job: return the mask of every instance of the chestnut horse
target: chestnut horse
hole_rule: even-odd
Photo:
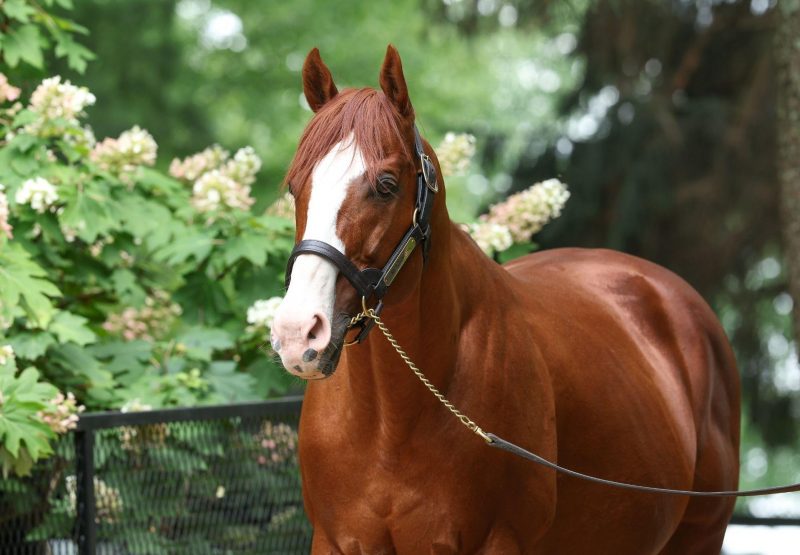
[[[302,409],[299,450],[306,512],[314,528],[312,553],[680,554],[719,552],[735,499],[693,498],[626,491],[562,476],[503,451],[491,449],[465,428],[421,384],[378,330],[359,344],[343,348],[350,318],[361,310],[361,299],[333,256],[349,259],[353,268],[383,268],[412,223],[418,224],[420,158],[415,155],[415,118],[398,52],[390,45],[380,72],[380,91],[367,88],[338,91],[316,48],[308,55],[302,71],[305,97],[315,113],[301,139],[286,180],[296,202],[296,238],[330,246],[317,253],[307,249],[293,256],[290,285],[273,324],[271,340],[289,373],[309,380]],[[441,177],[423,248],[413,250],[385,296],[382,319],[412,359],[449,400],[482,427],[554,462],[603,478],[661,487],[703,490],[735,489],[738,483],[739,387],[734,357],[720,324],[698,293],[668,270],[637,258],[608,250],[562,249],[535,253],[501,266],[486,257],[467,234],[449,220]],[[439,171],[434,151],[427,143],[416,142],[425,151]]]

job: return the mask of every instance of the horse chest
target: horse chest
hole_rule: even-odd
[[[303,469],[307,508],[316,531],[322,532],[332,546],[344,553],[423,553],[460,553],[469,545],[471,551],[489,535],[493,512],[486,500],[487,493],[460,475],[460,471],[432,452],[420,459],[419,455],[405,457],[401,455],[390,464],[391,455],[374,453],[368,447],[359,453],[342,453],[327,464]]]

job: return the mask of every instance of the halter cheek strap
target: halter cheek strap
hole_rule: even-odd
[[[376,314],[380,314],[383,306],[383,299],[392,283],[417,246],[422,246],[423,261],[426,263],[431,242],[430,238],[431,232],[430,222],[435,194],[439,190],[435,166],[430,158],[424,151],[422,139],[415,125],[414,136],[415,153],[420,162],[420,168],[417,174],[417,186],[415,206],[411,225],[382,269],[372,268],[359,269],[347,256],[333,246],[323,241],[310,239],[301,241],[295,246],[288,259],[285,277],[285,282],[288,289],[294,263],[297,257],[304,254],[317,255],[329,260],[350,283],[361,297],[365,307],[367,300],[374,298],[377,303],[374,309]],[[359,343],[364,340],[375,323],[371,319],[357,323],[362,328],[354,342]]]

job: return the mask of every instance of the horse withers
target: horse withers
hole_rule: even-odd
[[[288,291],[274,321],[271,340],[288,372],[309,380],[303,405],[299,446],[305,508],[314,529],[312,553],[686,554],[719,552],[735,500],[668,496],[622,490],[575,480],[483,444],[422,385],[380,333],[362,335],[360,343],[344,348],[352,317],[362,310],[362,288],[374,292],[380,276],[366,286],[360,281],[362,268],[386,268],[402,246],[404,263],[382,298],[382,319],[411,358],[449,400],[482,427],[552,461],[602,478],[661,487],[703,490],[735,489],[738,483],[739,382],[732,350],[713,312],[690,286],[667,270],[643,260],[608,250],[560,249],[531,254],[501,266],[486,257],[469,236],[449,219],[441,177],[431,202],[419,200],[423,164],[439,169],[434,150],[416,137],[415,117],[398,53],[390,45],[380,72],[380,89],[338,89],[315,48],[307,57],[302,72],[305,97],[315,114],[303,134],[286,180],[296,203],[296,238],[307,247],[293,254]],[[421,201],[431,210],[420,224]]]

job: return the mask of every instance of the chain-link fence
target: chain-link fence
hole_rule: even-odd
[[[127,413],[82,414],[78,429],[56,443],[54,456],[35,466],[31,476],[23,478],[8,477],[0,480],[0,555],[257,554],[309,553],[312,532],[303,512],[297,454],[297,429],[302,399],[290,398],[259,403]],[[735,514],[733,523],[748,525],[799,525],[798,518],[764,519]]]
[[[297,455],[297,429],[301,400],[296,398],[250,404],[126,413],[99,413],[82,415],[78,429],[56,444],[56,455],[36,467],[32,476],[23,479],[9,478],[0,482],[0,554],[49,554],[229,554],[308,553],[311,531],[303,513]]]

